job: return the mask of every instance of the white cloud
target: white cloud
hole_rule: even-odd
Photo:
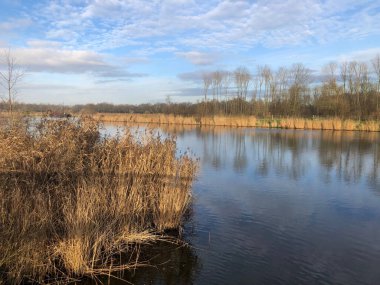
[[[32,74],[27,76],[20,86],[20,90],[18,99],[23,102],[32,102],[49,103],[70,105],[71,104],[110,102],[117,104],[133,103],[133,104],[164,101],[165,96],[170,93],[172,89],[178,90],[184,85],[181,83],[173,82],[169,79],[165,78],[158,79],[150,77],[123,82],[119,81],[110,81],[109,84],[96,84],[99,82],[92,82],[87,80],[85,75],[78,75],[66,74],[62,76],[55,76],[52,74]]]
[[[192,64],[197,65],[209,65],[213,64],[217,60],[217,56],[214,54],[207,53],[195,51],[191,51],[187,52],[177,52],[176,55],[184,58],[191,62]]]
[[[0,48],[8,48],[9,47],[9,43],[6,41],[0,39]]]
[[[332,57],[330,60],[335,60],[339,62],[349,61],[353,61],[368,62],[375,58],[378,55],[380,55],[380,47],[378,48],[373,48],[361,50],[356,51],[339,55],[333,59]]]
[[[204,91],[202,88],[198,87],[189,87],[187,88],[183,88],[175,90],[174,90],[169,94],[168,95],[179,97],[203,97]]]
[[[28,46],[34,48],[61,48],[63,43],[55,41],[39,40],[28,40],[27,43]]]
[[[315,43],[338,41],[342,38],[361,38],[367,35],[380,35],[379,9],[380,3],[376,1],[332,0],[321,1],[313,0],[277,0],[269,1],[259,0],[254,2],[225,0],[213,1],[187,0],[176,1],[172,0],[157,1],[113,0],[92,0],[84,1],[56,0],[40,6],[33,18],[50,27],[46,32],[47,38],[64,40],[66,45],[80,49],[104,50],[126,46],[133,46],[140,50],[150,49],[155,43],[164,39],[167,41],[166,47],[160,46],[156,49],[168,48],[192,50],[201,49],[211,49],[222,50],[228,48],[249,49],[258,44],[269,47],[279,47]]]
[[[25,18],[21,19],[10,19],[7,21],[0,22],[0,34],[2,33],[6,33],[13,32],[18,29],[25,28],[31,25],[32,23],[33,22],[29,19]]]
[[[93,51],[83,50],[68,50],[60,48],[60,44],[56,42],[34,41],[29,41],[30,47],[12,49],[12,55],[17,59],[17,63],[29,72],[41,72],[64,73],[70,73],[77,74],[86,73],[94,75],[98,77],[113,78],[120,78],[141,77],[143,74],[128,72],[124,67],[124,66],[113,64],[107,61],[107,56]],[[121,58],[122,62],[126,60],[125,58]]]
[[[202,81],[202,76],[204,73],[208,73],[208,72],[197,70],[198,71],[187,72],[178,74],[177,77],[182,80],[187,81],[198,83]]]

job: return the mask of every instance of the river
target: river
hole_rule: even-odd
[[[380,278],[380,160],[380,134],[376,133],[233,128],[161,127],[160,132],[176,135],[179,153],[190,149],[200,160],[200,171],[193,187],[194,199],[190,217],[184,227],[183,237],[190,247],[181,247],[165,244],[155,247],[151,263],[155,266],[136,270],[123,276],[135,284],[356,284],[379,284]]]

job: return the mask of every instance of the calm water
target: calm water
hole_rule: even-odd
[[[153,248],[151,262],[155,267],[137,270],[125,277],[135,284],[374,284],[380,284],[380,135],[375,133],[251,129],[208,128],[161,130],[177,134],[178,147],[182,152],[189,148],[200,158],[201,166],[199,176],[193,187],[195,197],[190,221],[185,226],[184,238],[192,246],[179,248],[166,244]]]

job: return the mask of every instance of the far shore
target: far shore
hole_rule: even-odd
[[[107,123],[152,124],[158,125],[163,124],[167,125],[208,126],[237,127],[260,128],[293,129],[314,130],[356,131],[373,132],[380,132],[380,121],[370,120],[365,120],[361,121],[349,119],[331,118],[324,118],[320,117],[310,118],[291,117],[283,118],[260,118],[253,116],[230,116],[220,115],[198,116],[189,116],[159,113],[155,114],[121,113],[109,113],[77,114],[73,113],[67,117],[83,115],[89,116],[96,120]],[[47,113],[35,112],[31,112],[26,116],[35,117],[45,116]],[[9,116],[8,112],[0,112],[0,120]],[[14,116],[25,116],[25,113],[20,113],[16,112]],[[64,115],[56,117],[63,118],[67,118]]]
[[[132,114],[126,113],[122,114],[110,113],[98,113],[91,116],[95,119],[104,122],[140,123],[155,124],[195,125],[196,126],[216,126],[239,127],[273,128],[286,129],[322,130],[351,131],[355,131],[380,132],[380,121],[357,121],[348,119],[344,120],[337,118],[258,118],[254,116],[188,116],[165,114]]]

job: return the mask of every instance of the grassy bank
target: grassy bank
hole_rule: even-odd
[[[363,131],[376,132],[380,131],[380,122],[376,121],[365,121],[343,120],[336,118],[318,118],[314,119],[300,118],[288,118],[260,119],[253,116],[218,116],[196,117],[191,117],[157,114],[109,114],[104,113],[92,115],[95,118],[105,122],[116,122],[139,123],[166,124],[191,125],[216,126],[243,127],[277,128],[288,129],[322,130],[336,130],[359,131]]]
[[[100,135],[98,125],[92,121],[44,120],[34,126],[21,122],[1,125],[0,133],[0,282],[18,283],[25,280],[41,282],[66,282],[78,277],[109,273],[115,270],[127,269],[136,266],[136,260],[120,263],[121,256],[136,256],[136,246],[159,238],[165,230],[179,228],[191,201],[191,184],[196,171],[196,162],[187,155],[176,157],[176,143],[173,138],[163,139],[148,132],[138,138],[126,129],[125,134],[115,137],[105,137]]]

